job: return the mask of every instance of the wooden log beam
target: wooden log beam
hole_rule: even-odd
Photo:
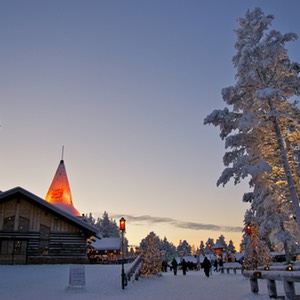
[[[296,298],[294,283],[295,282],[284,281],[285,298],[287,300],[295,300]]]
[[[270,298],[275,298],[276,300],[277,296],[277,292],[276,281],[271,279],[268,279],[267,282],[268,293]]]

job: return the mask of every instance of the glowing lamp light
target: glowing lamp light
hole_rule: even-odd
[[[121,231],[125,231],[125,229],[126,221],[124,217],[122,217],[119,221],[119,230]]]
[[[261,273],[262,272],[256,271],[253,273],[253,277],[256,278],[261,278]]]
[[[269,266],[266,266],[264,269],[265,271],[269,271]]]
[[[246,232],[250,235],[252,230],[251,225],[247,225],[246,228]]]
[[[211,248],[211,244],[209,242],[207,246],[210,250]]]
[[[121,273],[122,283],[122,289],[125,289],[125,285],[127,285],[127,283],[125,279],[124,261],[124,236],[126,221],[124,217],[122,217],[119,221],[119,230],[121,231],[122,235],[122,245],[121,243],[122,249],[122,269]]]
[[[293,271],[293,266],[292,265],[288,265],[286,268],[286,271]]]

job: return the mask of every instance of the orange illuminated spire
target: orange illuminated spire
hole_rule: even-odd
[[[77,216],[81,216],[80,212],[73,205],[71,192],[65,167],[63,158],[63,156],[61,160],[52,182],[47,194],[45,200],[55,205],[61,209],[72,215]]]

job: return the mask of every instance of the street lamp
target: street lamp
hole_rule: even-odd
[[[122,289],[126,288],[125,287],[125,280],[124,263],[124,233],[125,229],[126,221],[124,217],[122,217],[119,221],[119,230],[121,231],[122,237],[122,245],[121,249],[122,253],[122,271],[121,275],[122,281]]]

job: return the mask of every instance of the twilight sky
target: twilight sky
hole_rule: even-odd
[[[130,244],[137,245],[151,230],[177,245],[182,239],[197,247],[202,239],[205,243],[209,237],[216,239],[223,233],[227,242],[232,239],[238,250],[245,211],[249,206],[241,201],[243,193],[248,190],[247,182],[237,186],[216,187],[216,182],[224,168],[222,161],[225,149],[217,128],[202,125],[204,118],[215,109],[222,109],[224,105],[221,95],[221,89],[233,84],[235,72],[232,63],[236,38],[234,30],[238,28],[237,17],[243,17],[247,9],[261,7],[264,12],[276,16],[272,27],[282,33],[294,32],[300,35],[299,15],[300,5],[299,0],[263,0],[257,1],[225,0],[194,1],[160,0],[145,1],[135,0],[86,1],[70,0],[0,0],[0,124],[1,149],[0,154],[0,190],[5,191],[18,185],[41,197],[45,197],[61,158],[61,149],[64,144],[64,158],[75,207],[82,213],[92,212],[94,216],[102,216],[104,210],[117,221],[121,215],[127,219],[127,236]],[[288,45],[291,60],[300,62],[299,40]]]

